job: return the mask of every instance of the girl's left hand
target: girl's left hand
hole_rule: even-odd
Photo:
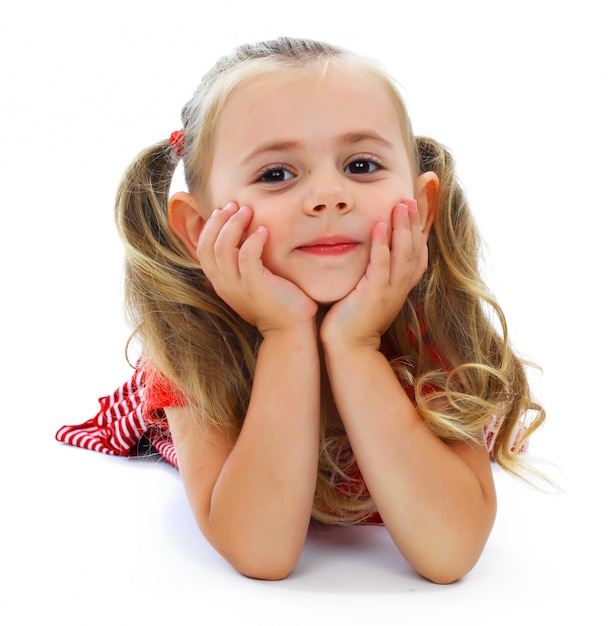
[[[408,200],[397,205],[392,211],[392,231],[389,243],[387,223],[377,223],[373,229],[369,264],[365,273],[353,291],[344,298],[331,306],[321,326],[320,337],[325,346],[340,346],[347,347],[370,346],[378,350],[382,334],[388,329],[403,305],[410,291],[417,285],[428,265],[427,237],[422,228],[420,217],[415,200]]]

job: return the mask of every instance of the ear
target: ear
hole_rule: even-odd
[[[199,237],[205,223],[202,210],[196,197],[189,193],[183,192],[178,192],[169,198],[168,207],[168,221],[170,229],[183,243],[192,257],[196,259],[196,251]]]
[[[417,178],[415,196],[417,201],[419,213],[420,213],[424,234],[428,237],[438,209],[439,187],[439,179],[435,172],[430,171],[422,174]]]

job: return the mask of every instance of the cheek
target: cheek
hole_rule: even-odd
[[[244,194],[234,200],[238,205],[250,207],[253,213],[251,222],[247,230],[249,234],[255,231],[258,227],[263,226],[268,229],[270,237],[281,237],[289,232],[289,221],[292,217],[286,200],[277,200],[265,198],[261,200],[251,196],[253,194]]]
[[[205,196],[211,211],[224,208],[229,202],[235,202],[240,206],[246,205],[251,206],[245,196],[242,183],[235,175],[231,168],[214,161],[213,165],[205,186]]]
[[[396,183],[385,190],[385,194],[379,195],[377,194],[367,199],[368,205],[375,208],[370,211],[370,232],[376,223],[380,222],[384,222],[388,228],[387,232],[389,239],[392,231],[393,217],[394,210],[396,206],[406,200],[414,198],[414,192],[412,186],[406,183]]]
[[[265,266],[272,271],[276,270],[277,264],[277,259],[282,248],[286,246],[290,240],[284,226],[278,221],[272,218],[272,213],[264,210],[256,210],[255,205],[243,201],[239,206],[247,206],[253,209],[253,213],[252,220],[242,236],[241,244],[261,226],[264,226],[268,232],[268,238],[262,250],[261,258]]]
[[[387,193],[383,194],[372,194],[364,200],[368,208],[367,213],[370,229],[378,222],[385,222],[391,229],[393,211],[394,207],[408,197],[398,190],[391,190]]]

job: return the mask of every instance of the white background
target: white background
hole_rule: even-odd
[[[0,545],[0,620],[5,624],[190,623],[214,624],[407,623],[546,623],[558,617],[586,624],[606,623],[601,601],[606,582],[606,471],[603,456],[607,431],[605,305],[607,181],[606,21],[601,0],[483,2],[352,0],[292,2],[153,0],[58,1],[12,0],[0,8],[0,136],[2,316],[2,427]],[[111,392],[130,372],[122,354],[128,331],[123,320],[121,285],[122,251],[113,226],[113,199],[121,172],[136,152],[180,127],[179,111],[214,60],[239,44],[282,35],[321,38],[379,60],[403,87],[416,133],[432,135],[451,147],[488,248],[487,278],[507,314],[516,349],[540,363],[545,373],[532,379],[537,394],[548,410],[547,426],[536,436],[531,453],[557,465],[549,470],[565,489],[562,495],[544,495],[496,471],[500,515],[478,567],[458,584],[443,588],[419,579],[401,559],[382,529],[356,528],[310,538],[296,572],[284,582],[268,583],[248,580],[233,572],[200,537],[190,516],[177,473],[167,465],[108,457],[60,445],[52,438],[59,425],[83,422],[97,411],[96,397]]]

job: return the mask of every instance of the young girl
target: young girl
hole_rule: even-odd
[[[327,524],[383,523],[403,556],[422,575],[441,584],[457,580],[474,566],[490,533],[497,506],[488,452],[507,470],[519,474],[524,443],[544,419],[543,409],[532,401],[523,365],[509,346],[504,316],[480,279],[478,266],[479,236],[447,151],[432,139],[415,137],[397,89],[375,65],[350,53],[315,41],[283,39],[243,47],[215,64],[183,111],[183,130],[144,151],[129,168],[118,192],[116,219],[126,250],[126,294],[128,309],[144,351],[131,381],[102,401],[99,415],[84,424],[59,430],[58,440],[113,454],[129,454],[144,435],[161,454],[179,468],[193,513],[206,539],[239,571],[254,578],[281,579],[293,569],[303,547],[311,518]],[[170,182],[179,158],[183,163],[188,190],[169,197]],[[521,419],[533,412],[524,432]]]

